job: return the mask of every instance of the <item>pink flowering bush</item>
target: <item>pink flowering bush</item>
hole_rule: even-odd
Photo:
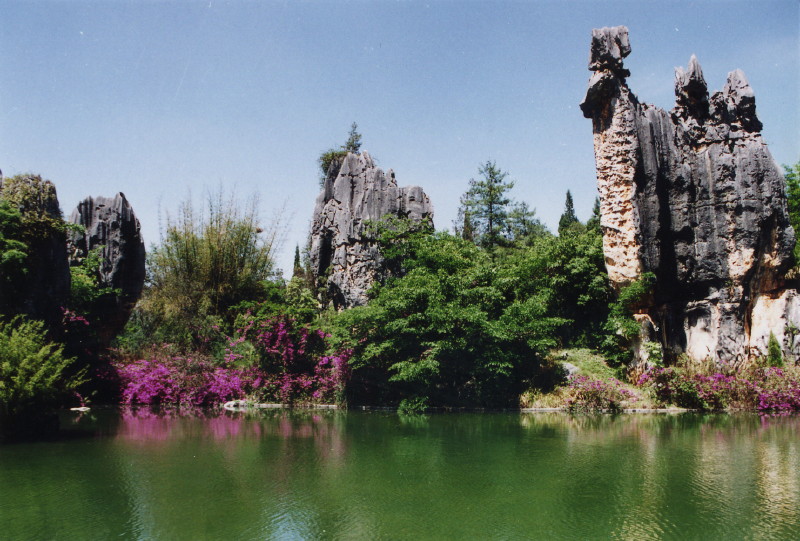
[[[171,348],[164,348],[147,360],[115,364],[120,379],[121,399],[124,404],[181,404],[205,406],[236,399],[251,398],[260,402],[303,403],[321,403],[342,402],[349,373],[348,361],[352,353],[348,350],[325,356],[327,334],[310,328],[284,316],[260,321],[250,316],[237,328],[232,337],[226,337],[225,350],[217,362],[166,354]]]
[[[689,374],[678,368],[654,368],[641,376],[638,383],[653,390],[657,399],[666,404],[672,404],[682,407],[705,410],[740,409],[783,412],[800,411],[800,372],[797,367],[787,368],[759,367],[728,375],[718,372],[710,374]]]
[[[622,411],[624,402],[632,402],[636,400],[635,395],[629,390],[625,388],[621,382],[614,378],[608,378],[604,380],[599,380],[584,376],[579,375],[571,377],[567,386],[567,393],[566,406],[568,410],[573,412],[586,411]]]
[[[167,357],[162,359],[142,360],[127,364],[118,364],[117,369],[121,382],[121,399],[124,404],[183,404],[201,406],[242,398],[259,383],[259,375],[253,370],[219,367],[205,361],[195,361],[189,358],[177,357]]]
[[[785,412],[800,411],[800,371],[797,367],[783,368],[768,367],[759,370],[759,378],[754,383],[757,396],[756,409],[763,411],[770,411]]]

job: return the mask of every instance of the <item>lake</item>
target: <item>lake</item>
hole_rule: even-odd
[[[387,412],[283,410],[197,415],[160,415],[145,411],[96,410],[85,414],[63,414],[63,437],[57,441],[0,445],[0,539],[10,539],[536,539],[800,539],[800,416],[762,417],[755,415],[647,414],[578,416],[556,413],[460,413],[407,417]]]

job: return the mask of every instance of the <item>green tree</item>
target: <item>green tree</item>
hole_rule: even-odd
[[[185,344],[196,341],[191,333],[212,320],[229,322],[236,315],[230,313],[230,309],[245,301],[257,301],[264,297],[267,282],[275,277],[273,253],[279,234],[279,224],[274,222],[264,228],[259,220],[256,197],[250,198],[250,204],[244,206],[232,196],[226,197],[221,190],[208,196],[206,212],[196,210],[190,200],[181,204],[176,219],[168,219],[159,244],[148,255],[148,285],[139,308],[148,315],[138,314],[136,321],[147,321],[154,333],[166,334],[153,338]]]
[[[320,181],[321,186],[330,173],[335,176],[348,152],[358,154],[360,153],[362,134],[359,133],[357,123],[353,122],[350,129],[347,140],[344,145],[337,148],[332,148],[322,153],[318,159],[321,174]],[[333,164],[333,170],[330,169]]]
[[[293,267],[293,272],[292,277],[301,277],[304,275],[304,271],[301,259],[299,245],[296,245],[296,248],[294,256]]]
[[[792,166],[784,165],[787,194],[787,203],[790,223],[795,231],[795,235],[800,235],[800,160]],[[800,263],[800,242],[795,244],[794,253],[795,264]]]
[[[566,324],[558,329],[557,336],[563,344],[585,347],[594,347],[605,334],[604,324],[609,312],[608,305],[613,298],[605,267],[601,236],[594,232],[576,230],[571,234],[555,236],[549,233],[536,237],[530,246],[507,254],[503,266],[497,271],[503,274],[503,279],[513,284],[515,297],[522,298],[536,296],[544,302],[549,316],[561,318]]]
[[[531,209],[525,201],[514,205],[508,214],[507,225],[507,236],[509,240],[517,244],[531,245],[538,238],[548,234],[547,229],[536,216],[535,209]]]
[[[477,244],[487,249],[490,253],[494,252],[495,247],[504,244],[510,205],[512,200],[507,194],[514,186],[514,181],[506,181],[508,174],[497,167],[496,162],[488,161],[479,167],[480,179],[469,179],[470,189],[461,197],[461,206],[463,210],[463,216],[468,217],[470,226],[473,232],[473,237]]]
[[[343,150],[347,152],[352,152],[357,154],[360,152],[362,135],[357,131],[358,127],[356,122],[352,122],[348,138],[343,147]]]
[[[0,313],[4,313],[12,302],[27,272],[26,263],[28,246],[21,240],[23,237],[21,212],[5,200],[0,198]]]
[[[61,307],[66,301],[67,269],[52,268],[53,254],[66,245],[66,234],[73,226],[64,222],[53,184],[37,175],[24,174],[11,177],[3,178],[0,184],[0,200],[5,201],[1,217],[6,256],[5,271],[14,274],[3,274],[0,283],[10,280],[13,285],[5,287],[0,298],[0,312],[10,315],[23,313],[45,321],[51,331],[56,331],[61,321]]]
[[[565,209],[559,220],[558,231],[559,235],[564,233],[574,224],[579,222],[574,209],[573,199],[570,191],[567,189],[565,205]]]
[[[73,391],[84,382],[85,371],[69,374],[74,359],[63,356],[63,347],[47,341],[44,323],[17,316],[9,321],[0,321],[0,435],[17,435],[41,429],[48,419],[48,415],[69,392]]]
[[[336,347],[352,347],[353,386],[349,389],[355,403],[425,403],[435,406],[508,406],[516,403],[519,393],[538,373],[548,348],[555,345],[555,329],[563,322],[546,314],[546,306],[536,294],[520,297],[515,294],[514,281],[498,270],[486,251],[453,235],[389,227],[388,234],[380,238],[381,251],[390,259],[403,262],[405,274],[399,278],[392,278],[374,288],[369,305],[346,311],[338,315],[335,322]]]
[[[593,207],[592,214],[586,225],[587,230],[593,231],[600,234],[602,233],[600,222],[601,215],[600,206],[600,201],[599,197],[596,197]]]

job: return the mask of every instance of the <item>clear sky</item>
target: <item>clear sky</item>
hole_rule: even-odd
[[[722,89],[729,70],[743,69],[753,88],[765,138],[778,164],[800,161],[800,4],[797,0],[612,1],[245,2],[216,0],[159,2],[105,1],[0,1],[0,168],[6,176],[35,172],[56,183],[62,208],[67,216],[83,196],[125,193],[138,216],[148,245],[159,241],[159,216],[173,211],[190,192],[197,198],[220,185],[234,187],[241,198],[259,194],[264,217],[285,206],[286,237],[277,264],[289,271],[295,244],[304,245],[318,187],[317,158],[322,151],[344,142],[351,122],[357,121],[364,145],[383,168],[393,168],[400,185],[421,184],[434,203],[436,228],[450,228],[462,193],[482,162],[492,159],[516,181],[513,197],[528,202],[551,229],[555,229],[569,188],[580,219],[588,218],[596,194],[591,122],[578,110],[589,76],[587,65],[591,28],[624,24],[630,29],[629,84],[640,100],[668,109],[674,105],[674,66],[685,66],[696,53],[711,91]]]

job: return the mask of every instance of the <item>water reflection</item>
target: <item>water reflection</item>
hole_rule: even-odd
[[[546,538],[551,539],[598,538],[624,539],[733,538],[800,539],[800,418],[710,415],[571,416],[564,414],[449,414],[403,417],[390,413],[279,410],[233,413],[125,411],[96,411],[73,418],[69,430],[92,431],[94,438],[66,439],[62,442],[0,447],[0,517],[15,516],[6,528],[8,538],[92,538],[103,537],[191,539],[225,538],[336,539]]]

